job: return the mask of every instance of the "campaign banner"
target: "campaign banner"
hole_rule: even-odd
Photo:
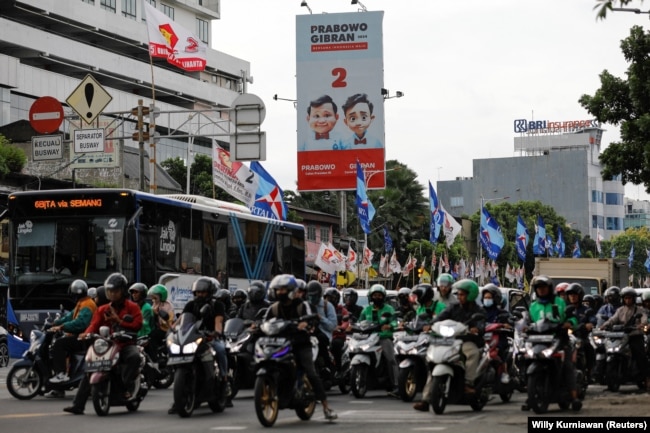
[[[383,11],[357,13],[312,14],[296,16],[297,131],[298,191],[334,190],[354,190],[356,186],[356,165],[357,159],[366,171],[385,171],[384,99],[382,94],[383,82]],[[368,189],[385,188],[385,176],[380,173],[371,178]]]
[[[230,160],[230,152],[219,146],[215,140],[213,151],[213,163],[212,172],[214,185],[216,185],[236,199],[242,202],[248,207],[252,207],[255,201],[255,197],[258,186],[258,180],[248,166],[239,162]]]

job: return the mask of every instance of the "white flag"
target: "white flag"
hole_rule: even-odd
[[[596,243],[596,247],[597,251],[599,254],[602,252],[601,247],[601,241],[605,240],[604,239],[600,232],[599,226],[597,229]]]
[[[329,274],[335,274],[337,270],[337,266],[334,261],[335,257],[333,252],[325,243],[321,243],[321,245],[317,254],[314,264],[325,272]]]
[[[387,260],[388,262],[387,256],[382,254],[380,257],[379,270],[380,275],[387,277],[388,275],[388,271]]]
[[[331,242],[327,245],[330,250],[331,250],[334,257],[332,261],[335,266],[337,271],[345,271],[346,269],[346,259],[344,255],[334,247],[332,243]]]
[[[346,269],[353,272],[356,276],[357,271],[356,267],[357,261],[357,254],[349,245],[346,260]]]
[[[394,273],[401,273],[402,271],[401,265],[398,261],[395,250],[393,250],[389,265],[390,271]]]
[[[213,183],[232,196],[236,199],[244,203],[249,208],[254,206],[259,183],[259,176],[255,175],[248,166],[238,162],[230,160],[230,153],[218,145],[215,140],[214,144],[212,164]]]
[[[443,227],[444,232],[447,246],[451,247],[456,237],[461,231],[461,225],[457,222],[455,218],[448,213],[440,203],[441,209],[445,217]]]

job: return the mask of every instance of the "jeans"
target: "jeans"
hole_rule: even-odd
[[[398,367],[395,355],[393,340],[390,338],[382,338],[380,342],[382,349],[382,355],[386,361],[387,365],[388,372],[391,390],[396,389],[398,385]]]
[[[210,342],[212,347],[216,353],[216,359],[219,366],[219,376],[221,379],[225,379],[227,374],[228,368],[227,357],[225,345],[223,341],[214,339]]]

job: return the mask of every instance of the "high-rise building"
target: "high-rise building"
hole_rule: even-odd
[[[65,120],[59,130],[67,141],[78,117],[64,102],[89,73],[113,98],[97,119],[113,128],[116,139],[125,146],[139,146],[130,138],[136,129],[136,118],[127,112],[138,105],[138,100],[143,100],[145,108],[153,103],[162,113],[156,120],[156,129],[162,137],[155,148],[155,159],[159,162],[171,157],[179,157],[185,160],[190,156],[188,142],[193,144],[193,152],[211,155],[212,139],[220,140],[228,147],[227,129],[228,109],[239,94],[246,91],[247,82],[251,82],[249,62],[211,48],[211,22],[220,18],[220,0],[70,0],[60,1],[40,0],[0,1],[0,126],[28,119],[29,109],[38,97],[51,96],[64,104]],[[206,70],[198,72],[188,72],[157,58],[150,62],[147,27],[143,10],[144,2],[151,4],[208,45]],[[53,164],[65,165],[66,161],[61,161]],[[147,144],[146,151],[152,152]]]

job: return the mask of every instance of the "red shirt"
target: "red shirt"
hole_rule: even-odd
[[[124,329],[137,333],[142,326],[143,320],[142,314],[139,305],[129,300],[125,300],[120,309],[116,309],[116,313],[121,320],[124,316],[129,315],[133,317],[133,321],[129,322],[123,321],[119,324],[106,319],[105,312],[111,308],[112,303],[104,305],[98,308],[94,314],[88,327],[85,331],[85,333],[98,333],[101,326],[109,326],[113,332],[117,326]]]

